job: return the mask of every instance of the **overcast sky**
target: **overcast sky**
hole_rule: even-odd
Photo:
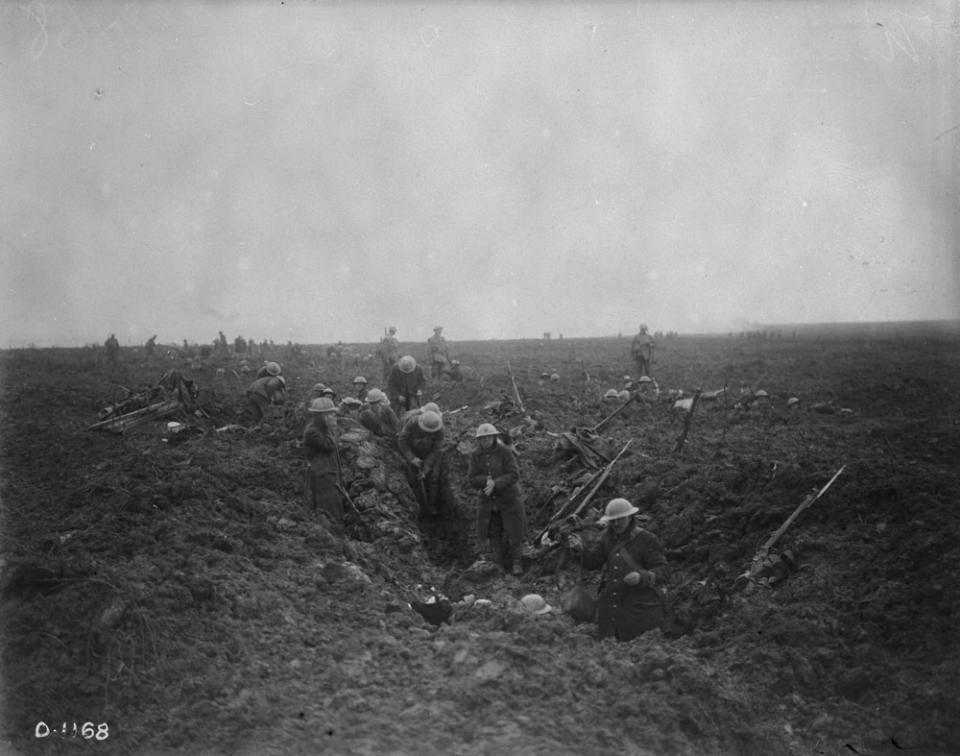
[[[633,333],[642,321],[653,331],[709,332],[743,328],[746,324],[960,318],[960,221],[958,213],[960,7],[952,2],[537,2],[472,4],[437,2],[34,2],[0,4],[0,320],[0,346],[101,343],[111,331],[126,345],[158,333],[160,342],[211,341],[217,334],[308,343],[374,341],[393,323],[401,340],[422,340],[441,324],[448,339]]]

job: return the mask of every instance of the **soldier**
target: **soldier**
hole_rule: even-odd
[[[449,358],[449,353],[446,340],[442,335],[442,326],[437,326],[433,329],[434,335],[427,340],[428,347],[431,364],[431,378],[435,379],[440,377],[446,368]]]
[[[281,375],[282,369],[279,363],[272,361],[268,361],[260,368],[256,374],[255,378],[276,377]]]
[[[404,423],[412,417],[418,416],[428,411],[436,412],[442,416],[442,413],[438,405],[434,402],[426,402],[420,407],[405,412],[400,416],[401,424]]]
[[[396,445],[400,422],[394,412],[389,405],[386,395],[379,389],[374,388],[367,392],[366,399],[367,406],[359,413],[359,422],[375,435],[385,439],[392,445]]]
[[[442,450],[444,436],[442,419],[439,413],[427,411],[417,416],[412,417],[404,423],[398,436],[399,451],[407,462],[406,477],[420,505],[420,518],[438,518],[448,523],[453,513],[454,499],[446,463]]]
[[[357,376],[352,382],[356,397],[361,402],[365,400],[368,391],[367,387],[368,381],[364,376]]]
[[[257,425],[262,421],[267,412],[270,405],[282,403],[285,397],[285,379],[281,376],[267,376],[255,379],[249,386],[246,392],[247,403],[244,414]]]
[[[381,360],[384,380],[388,378],[391,370],[399,357],[399,348],[398,341],[395,335],[397,330],[395,326],[390,326],[386,335],[381,340],[377,350],[377,353]]]
[[[648,333],[647,325],[642,324],[638,333],[634,337],[631,348],[631,355],[636,363],[640,376],[645,376],[649,375],[654,345],[654,340]]]
[[[308,507],[315,511],[324,512],[335,521],[343,520],[343,500],[341,478],[341,465],[334,431],[337,423],[337,408],[333,401],[326,397],[312,399],[308,409],[310,420],[303,433],[302,444],[308,465],[305,476],[305,488]]]
[[[146,342],[144,347],[146,358],[151,359],[155,353],[155,347],[156,343],[157,335],[152,335]]]
[[[478,440],[478,446],[469,457],[468,480],[471,486],[481,490],[477,508],[477,539],[481,559],[489,558],[492,553],[494,561],[515,575],[523,575],[522,558],[525,530],[525,513],[518,483],[519,471],[513,450],[501,442],[497,428],[493,424],[485,423],[478,427],[474,437]]]
[[[598,522],[607,525],[598,543],[586,551],[578,535],[571,535],[568,540],[568,547],[574,556],[582,555],[581,564],[588,569],[604,568],[604,577],[599,601],[598,618],[600,637],[614,637],[620,641],[628,641],[651,629],[662,627],[664,618],[661,597],[655,586],[664,584],[668,570],[662,546],[658,538],[637,523],[634,516],[639,510],[626,499],[616,497],[607,504],[604,515]]]
[[[111,365],[116,365],[119,357],[119,343],[115,336],[112,332],[104,344],[106,351],[108,360]]]
[[[417,365],[415,359],[409,355],[404,355],[391,369],[387,382],[387,394],[392,404],[396,405],[398,414],[420,406],[422,396],[426,383],[422,368]]]
[[[463,382],[463,375],[460,360],[454,359],[450,361],[449,367],[443,370],[442,374],[450,378],[451,381],[458,382]]]

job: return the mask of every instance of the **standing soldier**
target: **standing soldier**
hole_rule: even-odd
[[[525,513],[518,483],[519,471],[514,452],[500,441],[499,432],[493,424],[485,423],[478,426],[475,437],[478,441],[478,448],[471,453],[469,461],[468,480],[471,486],[481,490],[477,508],[477,540],[481,558],[488,558],[492,554],[495,561],[514,575],[522,575],[522,550],[525,533]]]
[[[144,348],[146,357],[151,360],[155,353],[155,347],[156,343],[157,335],[154,335],[146,341]]]
[[[661,543],[654,534],[642,528],[634,516],[639,510],[626,499],[616,497],[607,504],[604,516],[598,521],[606,527],[598,543],[591,549],[585,551],[579,536],[571,535],[567,546],[574,555],[582,555],[581,564],[588,569],[604,568],[598,615],[600,637],[614,637],[620,641],[628,641],[651,629],[662,627],[664,618],[661,598],[656,587],[666,581],[668,568]]]
[[[442,417],[439,413],[427,411],[407,420],[403,425],[398,436],[399,451],[407,462],[406,473],[407,479],[420,505],[421,518],[439,518],[448,523],[452,517],[454,500],[447,467],[442,451],[444,437]]]
[[[303,431],[302,444],[308,466],[305,479],[305,488],[308,507],[315,511],[325,512],[335,522],[343,519],[343,502],[340,459],[334,432],[337,420],[337,408],[333,401],[325,396],[311,400],[308,410],[311,419]]]
[[[389,376],[390,372],[399,357],[399,348],[398,341],[395,335],[397,330],[395,326],[390,326],[387,333],[381,340],[377,351],[382,363],[383,375],[385,381]]]
[[[119,343],[115,336],[112,332],[104,344],[106,351],[108,360],[111,365],[116,365],[119,357]]]
[[[448,346],[446,340],[442,335],[442,326],[437,326],[433,329],[434,335],[427,340],[428,347],[431,364],[431,378],[435,379],[440,377],[446,368],[449,358]]]
[[[392,404],[396,405],[398,414],[420,406],[422,395],[426,385],[425,377],[422,369],[411,355],[405,355],[392,367],[387,382],[387,394]]]
[[[654,340],[648,333],[647,325],[642,324],[638,333],[634,337],[631,348],[631,355],[635,362],[640,376],[649,375],[654,345]]]

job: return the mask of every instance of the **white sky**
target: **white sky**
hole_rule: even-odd
[[[0,346],[101,343],[112,330],[124,345],[158,334],[160,342],[211,341],[217,334],[308,343],[374,341],[393,323],[401,340],[422,340],[439,324],[449,339],[633,333],[641,321],[653,330],[724,331],[755,323],[960,318],[960,219],[958,215],[960,3],[942,2],[415,3],[411,2],[33,2],[0,4]]]

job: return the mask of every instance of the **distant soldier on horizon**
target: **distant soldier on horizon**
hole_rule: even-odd
[[[434,334],[427,341],[431,365],[431,378],[435,379],[440,377],[446,369],[449,362],[449,350],[445,337],[442,336],[442,326],[437,326],[433,328]]]
[[[639,331],[634,338],[631,347],[631,356],[636,364],[640,377],[649,375],[654,345],[654,339],[649,335],[647,325],[642,324]]]
[[[146,342],[144,347],[146,355],[148,359],[153,357],[155,353],[155,348],[157,336],[158,335],[154,334]]]
[[[387,333],[383,336],[378,346],[377,353],[382,363],[383,375],[384,381],[388,378],[391,370],[399,357],[399,346],[398,341],[395,335],[397,330],[395,326],[390,326]]]
[[[107,340],[104,343],[106,350],[108,360],[111,365],[116,365],[119,357],[119,343],[114,333],[111,333]]]

